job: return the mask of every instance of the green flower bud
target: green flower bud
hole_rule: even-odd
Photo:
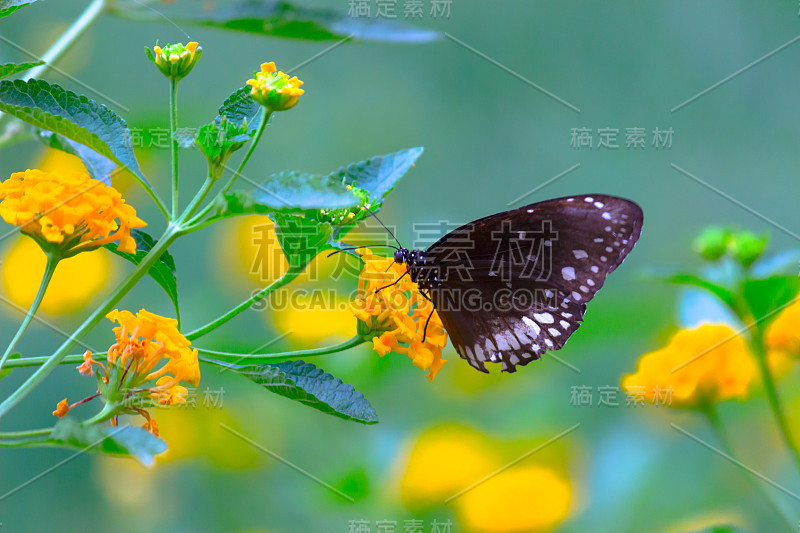
[[[694,241],[693,246],[694,250],[705,259],[711,261],[717,261],[725,254],[732,238],[732,233],[728,228],[718,227],[711,227],[705,229]]]
[[[744,267],[750,267],[763,253],[766,247],[768,240],[768,234],[758,235],[751,232],[746,231],[734,234],[729,244],[729,250]]]
[[[197,42],[190,42],[184,46],[182,43],[172,44],[162,47],[155,45],[152,51],[148,48],[144,48],[148,57],[167,78],[179,80],[187,76],[191,71],[202,56],[202,49]]]

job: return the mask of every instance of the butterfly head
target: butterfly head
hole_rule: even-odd
[[[394,254],[394,261],[399,264],[408,263],[411,257],[411,252],[406,248],[399,248]]]

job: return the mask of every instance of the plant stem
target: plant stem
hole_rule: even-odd
[[[253,154],[263,135],[268,124],[271,114],[265,109],[260,122],[256,133],[247,151],[238,168],[228,180],[217,196],[221,198],[228,193],[242,173],[249,160]],[[209,213],[215,202],[211,202],[188,223],[190,227],[197,224]],[[192,228],[193,231],[200,228]]]
[[[720,443],[723,450],[729,457],[738,461],[732,447],[731,442],[726,429],[720,418],[716,406],[710,406],[703,411],[707,418]],[[749,475],[745,476],[754,489],[776,513],[786,521],[789,527],[790,531],[795,531],[795,525],[792,519],[790,519],[765,489],[763,485],[755,478]]]
[[[42,429],[28,430],[23,431],[9,432],[0,432],[0,439],[11,439],[49,435],[52,431],[52,428],[46,428]]]
[[[178,190],[179,182],[178,169],[179,165],[178,160],[178,153],[179,147],[178,142],[175,137],[177,131],[178,115],[177,96],[178,82],[179,80],[174,77],[170,79],[170,129],[171,149],[172,177],[172,215],[171,220],[176,220],[178,216],[179,203]]]
[[[23,80],[27,80],[39,78],[43,74],[66,52],[67,52],[76,41],[99,17],[105,10],[107,0],[94,0],[73,23],[67,30],[45,53],[40,59],[45,63],[30,70]],[[0,125],[8,115],[0,114]]]
[[[781,437],[797,469],[800,473],[800,455],[786,416],[777,388],[774,378],[770,369],[764,344],[763,333],[758,325],[754,325],[751,329],[751,348],[754,352],[767,398]]]
[[[37,293],[22,323],[0,359],[0,370],[1,372],[16,345],[22,337],[35,315],[42,301],[60,259],[59,253],[51,251],[46,253],[47,259],[44,273]]]
[[[29,357],[14,359],[10,359],[4,366],[5,369],[31,367],[40,366],[47,362],[50,358],[49,356],[41,356],[39,357]],[[59,363],[63,365],[70,364],[79,364],[84,362],[83,355],[81,354],[72,354],[64,357]],[[97,353],[92,355],[106,355]]]
[[[268,354],[246,354],[226,352],[220,352],[198,348],[198,352],[215,358],[216,360],[201,356],[200,360],[209,363],[214,364],[219,361],[235,364],[244,362],[246,364],[264,364],[305,357],[319,356],[344,351],[357,346],[365,342],[365,339],[359,336],[356,336],[348,340],[335,345],[311,349],[284,352]],[[220,365],[227,368],[231,365]]]
[[[83,339],[105,316],[138,282],[174,241],[178,234],[179,227],[170,225],[156,244],[128,276],[61,346],[17,390],[0,403],[0,419],[16,405],[50,374],[61,362],[66,356],[69,349],[77,342]]]
[[[190,332],[185,335],[187,339],[194,340],[201,337],[218,328],[248,309],[255,304],[261,301],[273,292],[294,280],[304,271],[308,263],[291,267],[282,276],[263,289],[235,307],[228,312],[202,327]]]

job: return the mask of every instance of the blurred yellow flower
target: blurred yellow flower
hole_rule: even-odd
[[[288,341],[301,343],[316,342],[336,337],[343,340],[354,336],[355,322],[346,300],[323,301],[312,296],[292,298],[289,305],[268,314],[268,321],[276,326],[280,331],[291,331]]]
[[[727,325],[705,324],[695,329],[678,331],[666,347],[646,354],[639,359],[637,371],[622,378],[622,386],[626,393],[655,404],[664,403],[673,407],[688,408],[700,408],[724,400],[745,398],[758,375],[755,363],[744,338],[738,335]]]
[[[221,425],[227,426],[239,431],[245,431],[240,421],[232,415],[240,412],[245,416],[253,416],[252,404],[231,406],[226,398],[225,409],[202,407],[202,395],[195,406],[188,406],[175,409],[158,409],[158,418],[161,424],[160,435],[169,445],[168,450],[158,458],[160,464],[194,458],[205,458],[212,463],[215,468],[230,470],[251,470],[258,467],[265,456],[248,443],[232,437]],[[282,446],[282,433],[276,421],[272,419],[270,427],[269,445],[271,449]]]
[[[404,474],[400,481],[401,496],[403,503],[413,509],[429,506],[440,506],[444,501],[502,466],[501,461],[495,446],[487,437],[470,428],[459,425],[446,425],[432,428],[423,433],[413,445]]]
[[[93,179],[86,172],[44,172],[37,169],[29,170],[12,174],[10,178],[0,183],[0,215],[7,223],[19,226],[22,232],[32,237],[44,250],[57,249],[62,257],[68,257],[83,251],[91,250],[112,242],[119,241],[118,250],[135,254],[137,244],[130,234],[130,229],[143,227],[147,224],[138,218],[133,207],[128,205],[117,190]]]
[[[260,72],[254,72],[254,78],[246,82],[252,87],[251,95],[257,102],[273,111],[279,111],[291,109],[298,103],[299,98],[305,91],[299,87],[304,83],[296,77],[291,78],[282,71],[278,71],[274,62],[262,63]]]
[[[39,309],[50,314],[68,314],[84,308],[108,283],[114,270],[109,254],[97,253],[93,254],[81,254],[60,261]],[[10,300],[22,308],[29,308],[36,294],[46,265],[46,257],[34,241],[26,238],[19,238],[9,249],[2,262],[2,275],[5,292]]]
[[[796,301],[782,310],[767,329],[765,337],[765,342],[769,350],[775,350],[783,353],[789,356],[793,356],[797,357],[800,353],[800,301]]]
[[[428,378],[431,382],[446,362],[442,357],[442,351],[447,343],[447,334],[431,302],[420,294],[417,285],[406,276],[406,267],[395,262],[393,258],[384,258],[367,252],[362,255],[365,264],[359,280],[359,296],[352,304],[353,313],[359,321],[359,334],[365,337],[372,337],[373,347],[381,357],[391,352],[407,355],[417,367],[428,371]]]
[[[467,531],[494,533],[529,533],[552,530],[568,515],[572,494],[571,487],[568,481],[550,469],[539,467],[518,467],[502,471],[458,497],[455,501],[459,518]]]

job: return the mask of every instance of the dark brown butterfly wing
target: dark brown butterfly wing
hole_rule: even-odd
[[[438,279],[429,293],[458,353],[477,369],[486,372],[485,362],[500,363],[503,371],[514,372],[517,367],[539,358],[547,350],[559,350],[582,321],[586,305],[602,286],[608,274],[621,264],[640,236],[643,220],[642,208],[628,200],[601,193],[548,200],[480,219],[463,226],[446,235],[425,252],[423,269]]]

